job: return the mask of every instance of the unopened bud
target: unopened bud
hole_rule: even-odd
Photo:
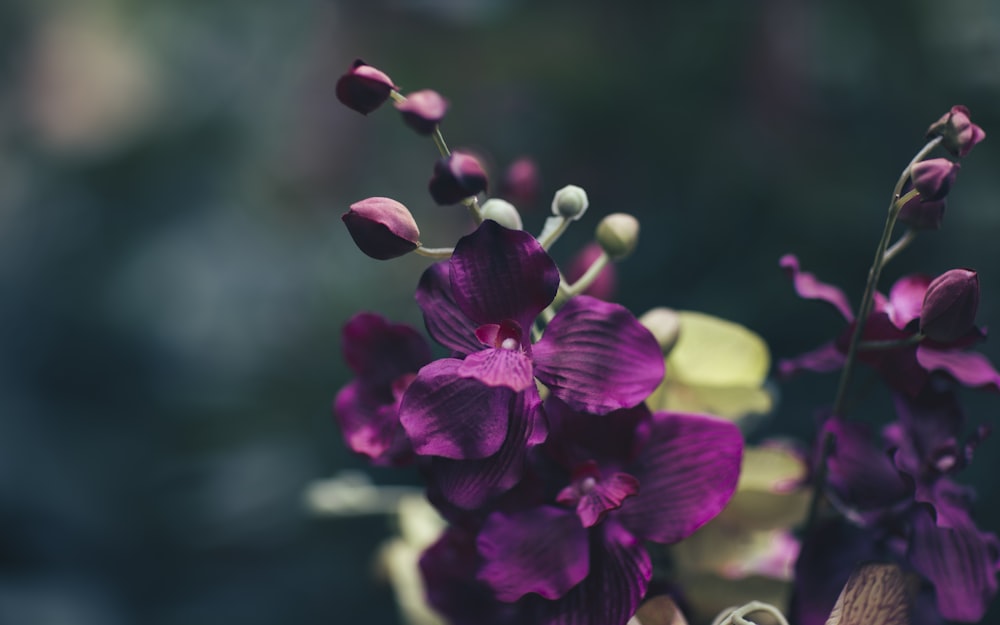
[[[488,181],[486,173],[479,161],[472,155],[464,152],[454,151],[449,156],[438,159],[435,164],[433,174],[429,184],[429,191],[435,202],[440,205],[448,205],[457,203],[466,198],[474,196],[487,190]]]
[[[586,211],[589,205],[589,201],[586,192],[581,187],[574,185],[567,185],[557,191],[554,196],[552,203],[552,211],[554,215],[563,217],[574,221],[580,219]]]
[[[390,94],[396,87],[390,78],[384,73],[374,67],[364,63],[361,59],[357,59],[350,70],[338,79],[336,86],[336,96],[339,101],[349,108],[365,115],[380,107],[389,98]]]
[[[668,355],[678,340],[681,327],[680,317],[676,311],[665,307],[657,307],[648,311],[639,318],[640,323],[650,331],[657,341],[664,356]]]
[[[942,136],[942,146],[956,156],[961,158],[968,154],[972,147],[985,138],[985,132],[978,126],[971,122],[968,108],[961,105],[955,105],[935,123],[930,126],[927,133],[927,137]]]
[[[566,271],[566,279],[573,285],[583,277],[595,262],[599,262],[604,253],[600,245],[595,242],[591,242],[581,249],[573,258]],[[607,262],[588,286],[581,293],[607,301],[613,301],[617,287],[617,279],[616,270],[613,264]]]
[[[444,116],[449,106],[447,101],[434,90],[421,90],[407,95],[405,101],[398,102],[394,105],[400,112],[405,123],[421,135],[431,135]]]
[[[623,213],[614,213],[604,217],[597,227],[595,235],[596,240],[611,259],[617,261],[623,259],[632,253],[638,244],[639,224],[634,216]]]
[[[383,197],[372,197],[351,205],[350,210],[341,217],[351,236],[361,251],[370,257],[380,260],[385,260],[401,256],[411,252],[419,246],[419,229],[409,210],[402,204],[392,199]]]
[[[509,229],[515,230],[519,230],[523,229],[523,223],[520,215],[515,206],[505,200],[497,198],[490,198],[481,205],[481,211],[483,219],[490,219]]]
[[[942,200],[948,194],[960,168],[959,164],[944,158],[936,158],[917,162],[911,168],[910,173],[913,185],[925,201],[933,201]]]
[[[977,272],[966,269],[953,269],[937,277],[929,284],[923,300],[920,316],[920,331],[932,340],[944,343],[953,342],[963,337],[973,329],[980,298],[980,288]]]
[[[538,167],[532,158],[526,157],[521,157],[509,164],[504,174],[501,184],[501,196],[524,210],[534,206],[539,192],[540,182]]]

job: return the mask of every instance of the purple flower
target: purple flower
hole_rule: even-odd
[[[429,346],[423,337],[408,325],[390,323],[382,317],[372,313],[358,313],[346,323],[342,332],[342,347],[345,359],[357,377],[337,394],[333,410],[348,447],[382,464],[400,464],[411,456],[409,444],[399,423],[397,411],[403,393],[420,368],[431,360]]]
[[[929,276],[915,274],[903,277],[891,287],[888,297],[876,292],[874,307],[862,335],[863,342],[901,342],[905,345],[892,348],[859,350],[858,360],[876,369],[890,387],[917,396],[926,385],[934,372],[944,373],[966,386],[1000,391],[1000,375],[984,355],[964,350],[984,337],[984,333],[972,325],[965,334],[942,342],[929,336],[918,344],[904,344],[918,334],[922,315],[932,311],[924,310],[924,299],[932,282]],[[820,282],[811,274],[800,270],[798,260],[792,255],[787,255],[779,262],[792,279],[797,293],[804,298],[825,301],[834,307],[849,323],[837,339],[798,357],[781,361],[778,366],[780,374],[786,377],[803,370],[826,372],[837,370],[843,365],[848,343],[856,321],[847,298],[839,288]],[[951,338],[954,333],[946,333],[938,338]]]
[[[555,505],[544,503],[514,510],[496,511],[486,518],[477,538],[477,549],[483,561],[477,577],[488,585],[502,602],[549,600],[539,603],[538,616],[526,623],[572,623],[602,625],[623,625],[634,614],[651,578],[651,562],[642,542],[646,540],[668,544],[678,542],[716,516],[730,499],[736,487],[742,455],[742,438],[736,425],[710,416],[672,413],[650,414],[644,405],[600,415],[580,413],[553,397],[546,404],[552,434],[545,448],[564,484],[555,497]]]
[[[554,299],[560,279],[557,267],[531,235],[486,221],[473,233],[460,239],[449,262],[433,265],[423,274],[416,296],[430,334],[457,356],[439,360],[423,367],[403,398],[399,417],[418,454],[462,462],[436,464],[450,468],[434,478],[447,500],[473,508],[503,482],[509,488],[522,465],[525,449],[544,440],[544,421],[541,417],[535,379],[547,386],[551,393],[578,409],[601,414],[640,403],[655,389],[663,375],[663,360],[654,337],[623,307],[584,296],[573,298],[555,315],[536,344],[531,342],[531,329],[539,313]],[[472,472],[465,460],[492,460]],[[460,480],[451,474],[452,470],[466,473]]]
[[[336,96],[341,103],[355,111],[366,115],[380,107],[389,97],[391,93],[396,87],[390,78],[383,72],[359,59],[356,59],[350,70],[339,78],[336,84]]]

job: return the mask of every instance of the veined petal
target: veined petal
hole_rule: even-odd
[[[682,540],[713,518],[724,508],[734,493],[738,480],[742,458],[743,440],[739,430],[733,423],[710,416],[660,412],[653,415],[646,444],[634,465],[627,467],[627,471],[638,479],[641,488],[636,496],[628,498],[614,516],[622,525],[639,538],[669,544]]]
[[[523,392],[514,394],[508,407],[509,421],[506,438],[496,453],[486,458],[469,460],[456,460],[438,457],[432,458],[428,471],[428,477],[431,489],[453,505],[469,510],[481,507],[484,503],[514,487],[522,478],[529,449],[545,441],[547,434],[546,422],[541,407],[541,402],[536,389],[531,388]]]
[[[478,325],[468,318],[459,307],[452,293],[449,263],[440,262],[432,265],[425,270],[418,285],[415,298],[423,313],[426,327],[430,335],[441,344],[463,355],[473,353],[482,349],[482,345],[475,335]]]
[[[522,391],[534,385],[534,381],[531,360],[526,354],[518,349],[490,348],[469,355],[463,361],[457,372],[460,376],[475,379],[488,386],[508,388],[516,392]]]
[[[344,326],[342,332],[342,350],[349,366],[368,386],[386,386],[401,375],[416,371],[431,360],[430,349],[425,338],[409,325],[391,323],[380,315],[364,312],[354,315]]]
[[[836,287],[819,281],[814,274],[801,271],[797,257],[791,254],[787,254],[780,259],[779,264],[793,280],[793,285],[798,295],[805,299],[816,299],[827,302],[835,308],[849,322],[855,318],[849,302],[843,291]]]
[[[659,384],[664,374],[664,361],[658,345],[652,334],[624,307],[587,296],[577,296],[566,303],[548,325],[541,340],[534,345],[535,376],[571,408],[601,415],[613,410],[635,406],[647,398]]]
[[[557,601],[545,602],[540,608],[539,622],[543,625],[625,625],[638,608],[652,575],[651,560],[642,542],[613,520],[609,520],[589,530],[590,542],[590,570],[585,579]]]
[[[472,233],[459,240],[450,262],[452,291],[460,309],[478,325],[501,322],[508,319],[516,321],[527,331],[539,313],[554,299],[559,283],[559,272],[554,262],[531,234],[521,231],[504,228],[492,220],[486,220]]]
[[[421,369],[403,396],[399,412],[400,420],[410,439],[417,454],[457,459],[483,458],[498,452],[507,434],[511,400],[514,394],[509,388],[487,386],[472,378],[461,377],[458,373],[463,361],[448,358],[435,361]]]
[[[986,357],[976,352],[941,350],[921,345],[916,350],[917,360],[922,367],[929,371],[945,371],[965,386],[974,388],[985,387],[995,391],[1000,391],[1000,375]]]
[[[575,514],[567,510],[550,506],[543,506],[509,514],[495,512],[487,518],[477,539],[477,548],[484,562],[477,577],[492,587],[499,601],[514,602],[528,593],[536,593],[547,599],[558,599],[587,576],[589,569],[587,530],[581,526]]]

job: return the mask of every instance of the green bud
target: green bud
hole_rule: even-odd
[[[657,341],[664,356],[668,355],[678,340],[681,322],[680,317],[676,311],[665,307],[657,307],[648,311],[639,318],[639,322],[651,332]]]
[[[492,220],[509,229],[515,230],[519,230],[523,229],[523,225],[522,220],[515,206],[505,200],[497,198],[492,198],[485,201],[481,207],[481,211],[483,218]]]
[[[556,192],[552,202],[552,211],[554,215],[563,217],[574,221],[580,219],[586,211],[589,205],[589,201],[586,192],[580,187],[573,185],[567,185]]]
[[[613,213],[604,218],[597,227],[595,235],[597,241],[610,258],[616,261],[621,260],[630,255],[635,249],[638,243],[639,223],[633,216],[623,213]]]

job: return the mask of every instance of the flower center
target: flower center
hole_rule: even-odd
[[[488,347],[509,350],[515,350],[521,348],[522,334],[522,330],[519,324],[512,320],[505,320],[498,324],[488,324],[480,326],[475,332],[476,336],[483,345]]]
[[[511,350],[516,349],[519,345],[518,340],[514,338],[504,338],[500,344],[500,348],[505,349]]]

